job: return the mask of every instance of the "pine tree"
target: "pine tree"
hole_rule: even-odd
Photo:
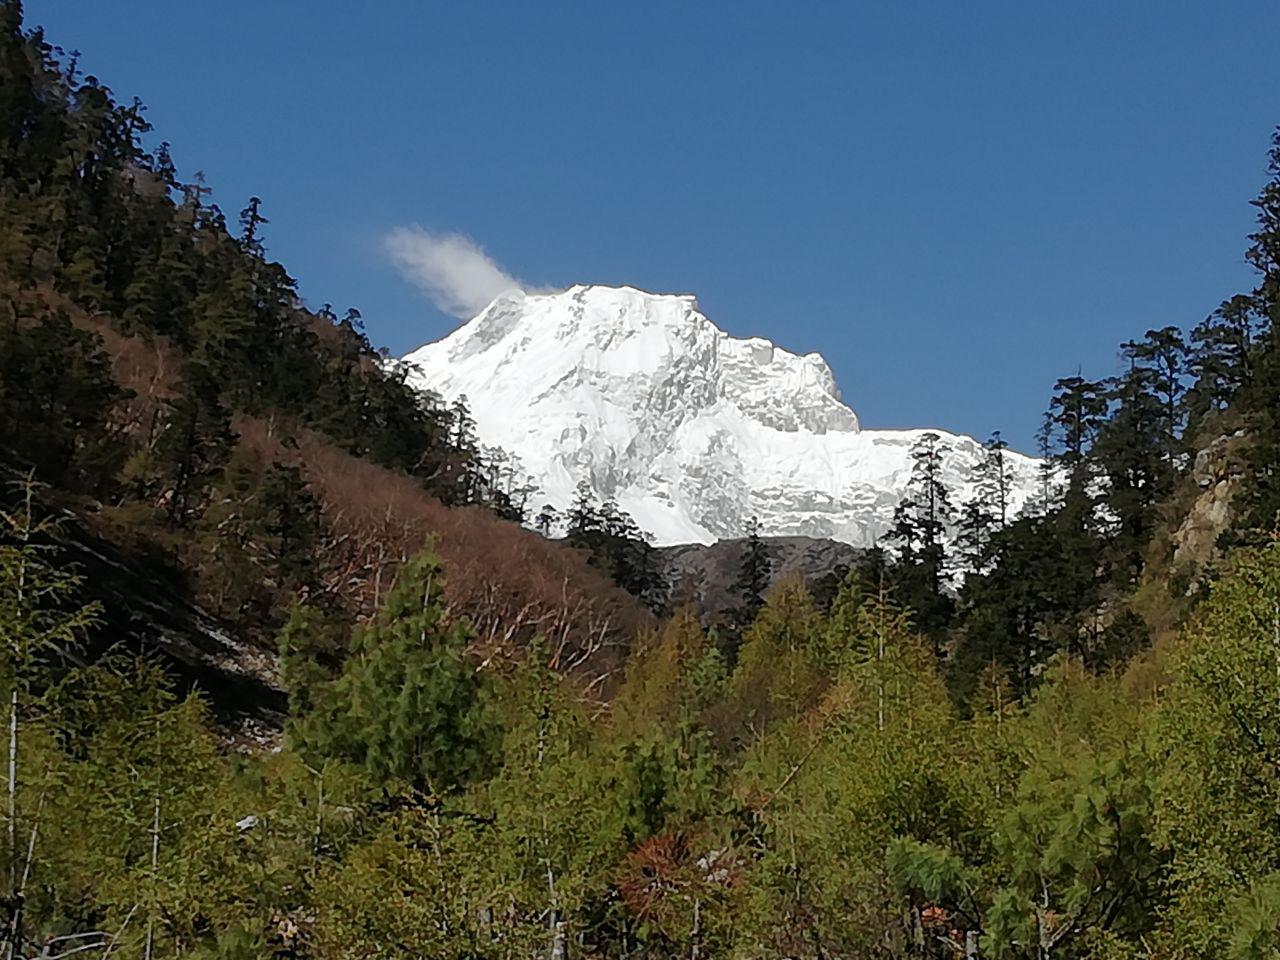
[[[1073,482],[1083,482],[1082,474],[1087,455],[1107,413],[1108,406],[1105,385],[1097,381],[1088,381],[1078,375],[1060,379],[1055,384],[1047,419],[1052,435],[1059,442],[1059,451],[1056,458],[1067,470]]]
[[[1129,341],[1122,346],[1122,357],[1130,361],[1130,378],[1141,375],[1140,381],[1154,398],[1159,414],[1156,426],[1158,440],[1164,451],[1166,459],[1173,461],[1182,449],[1181,439],[1186,419],[1184,399],[1187,392],[1188,362],[1189,351],[1181,332],[1177,327],[1167,326],[1158,330],[1149,330],[1141,341]]]
[[[574,545],[588,546],[590,538],[601,530],[602,522],[590,481],[583,479],[577,484],[574,500],[566,516],[567,536]]]
[[[377,785],[398,782],[442,796],[491,769],[497,734],[488,684],[467,656],[471,635],[464,623],[448,621],[442,598],[444,575],[437,557],[424,551],[400,569],[396,585],[376,621],[355,631],[349,657],[330,694],[321,696],[329,708],[313,719],[316,751],[359,765]]]
[[[342,670],[348,651],[348,628],[334,617],[313,605],[296,604],[291,610],[288,618],[277,639],[277,646],[280,682],[288,697],[288,714],[285,733],[294,747],[305,753],[322,736],[313,729],[314,724],[323,724],[326,712],[331,708],[328,699],[334,694],[334,682]]]
[[[1010,495],[1013,479],[1011,470],[1006,453],[1009,445],[1002,438],[1001,431],[996,430],[984,445],[983,471],[978,483],[979,493],[989,505],[989,510],[998,529],[1002,529],[1010,520]]]
[[[971,478],[974,494],[963,506],[957,524],[957,545],[969,573],[981,572],[991,561],[994,544],[1009,521],[1010,495],[1013,479],[1006,454],[1007,444],[996,430],[984,446],[982,458]]]
[[[240,242],[243,249],[253,258],[260,259],[266,254],[260,233],[261,226],[269,222],[261,212],[262,200],[255,196],[249,199],[248,204],[240,213],[239,220],[242,230]]]
[[[738,598],[738,617],[741,627],[745,628],[753,622],[764,603],[764,597],[772,576],[772,563],[760,534],[760,525],[758,517],[753,515],[748,522],[743,552],[737,576],[733,584],[733,589]]]
[[[37,483],[30,477],[14,485],[13,506],[0,510],[0,636],[4,637],[0,654],[0,681],[7,690],[7,800],[5,807],[7,862],[7,892],[2,905],[7,914],[0,941],[16,948],[22,944],[26,882],[34,840],[24,856],[20,844],[27,832],[26,822],[39,826],[38,813],[29,814],[19,807],[19,783],[24,774],[24,730],[36,693],[47,694],[58,668],[64,668],[79,656],[78,646],[97,619],[101,608],[96,604],[83,605],[80,600],[81,577],[57,558],[59,526],[55,519],[38,517]]]
[[[1253,203],[1258,210],[1257,223],[1246,258],[1259,274],[1258,284],[1251,297],[1253,311],[1262,329],[1255,352],[1248,385],[1240,397],[1240,405],[1247,421],[1250,469],[1244,489],[1239,496],[1239,512],[1233,523],[1238,538],[1260,542],[1280,527],[1280,131],[1279,127],[1273,136],[1269,167],[1269,180]]]
[[[1081,537],[1092,543],[1097,527],[1095,461],[1089,457],[1095,441],[1106,420],[1110,404],[1109,394],[1103,382],[1086,380],[1078,375],[1057,381],[1046,420],[1051,441],[1056,440],[1058,446],[1051,462],[1066,473],[1066,480],[1057,507],[1055,522],[1062,521],[1073,524]]]
[[[223,404],[218,385],[208,370],[197,364],[188,364],[182,392],[167,405],[165,425],[157,443],[157,456],[168,477],[166,512],[172,524],[184,526],[202,507],[206,491],[226,462],[233,442],[229,413]]]
[[[550,503],[544,503],[535,518],[534,527],[543,537],[550,537],[553,530],[558,528],[560,521],[559,511]]]
[[[943,451],[938,433],[927,432],[916,441],[911,451],[912,473],[895,512],[894,525],[886,541],[895,547],[897,556],[893,575],[895,595],[899,601],[912,609],[921,627],[939,643],[941,631],[950,618],[952,603],[946,592],[949,582],[946,551],[946,539],[954,520],[949,491],[943,479]]]
[[[1110,382],[1110,398],[1114,404],[1113,414],[1101,427],[1090,455],[1105,479],[1102,496],[1112,520],[1111,547],[1125,579],[1135,579],[1141,572],[1145,550],[1155,523],[1157,505],[1171,490],[1177,474],[1176,452],[1182,440],[1177,432],[1180,412],[1170,409],[1169,399],[1181,397],[1176,384],[1161,384],[1162,372],[1141,364],[1132,350],[1127,350],[1130,360],[1128,372]]]
[[[1053,509],[1061,487],[1058,474],[1058,466],[1054,456],[1054,423],[1051,413],[1046,412],[1043,416],[1036,434],[1036,443],[1039,462],[1038,474],[1039,482],[1039,495],[1036,507],[1039,514],[1046,515]]]
[[[1236,295],[1223,303],[1191,331],[1190,338],[1192,344],[1188,367],[1195,380],[1188,399],[1189,416],[1195,420],[1209,412],[1222,409],[1253,383],[1254,353],[1265,328],[1254,297],[1247,295]]]
[[[266,544],[273,567],[292,583],[309,588],[316,587],[319,573],[319,559],[317,552],[323,531],[320,502],[310,490],[297,465],[273,463],[263,477],[258,495],[257,520],[265,535]]]
[[[109,485],[124,460],[124,447],[110,425],[114,408],[129,397],[113,380],[109,361],[98,338],[75,328],[66,314],[0,296],[0,457],[19,469],[34,468],[39,479],[67,488],[96,492]]]

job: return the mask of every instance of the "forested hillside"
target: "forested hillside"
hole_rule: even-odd
[[[825,575],[812,593],[792,577],[769,589],[770,557],[757,535],[739,547],[738,607],[709,627],[655,594],[654,556],[625,516],[583,496],[560,543],[521,526],[526,507],[516,466],[475,444],[466,413],[412,391],[366,340],[356,311],[310,310],[266,248],[264,204],[253,198],[230,225],[203,183],[181,181],[167,146],[153,141],[140,104],[124,104],[23,21],[20,3],[0,2],[0,682],[6,756],[0,839],[0,934],[9,957],[430,958],[1263,958],[1280,949],[1280,364],[1280,132],[1246,249],[1258,282],[1206,318],[1163,317],[1122,349],[1118,375],[1057,381],[1043,427],[1044,487],[1034,510],[1011,514],[1001,437],[994,435],[972,501],[954,503],[926,434],[890,542]],[[180,611],[216,642],[201,654],[211,671],[222,656],[281,691],[284,733],[263,746],[218,724],[219,690],[188,669],[193,657],[150,626]]]
[[[432,539],[458,575],[446,602],[468,612],[486,637],[524,641],[554,625],[573,646],[621,645],[647,614],[580,558],[520,529],[526,494],[514,463],[477,445],[465,405],[444,406],[405,385],[403,374],[369,345],[356,310],[307,309],[285,269],[266,255],[263,204],[253,197],[231,224],[201,182],[180,182],[167,145],[143,147],[149,130],[140,103],[123,104],[36,33],[22,34],[19,5],[5,3],[0,72],[0,467],[38,482],[41,504],[68,507],[127,559],[167,567],[198,603],[244,641],[267,650],[297,600],[348,626],[378,607],[400,564]]]

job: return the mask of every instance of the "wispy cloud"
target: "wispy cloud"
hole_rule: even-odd
[[[457,233],[431,231],[416,225],[393,228],[383,240],[384,249],[391,261],[409,281],[418,286],[441,311],[459,318],[468,319],[474,316],[499,295],[518,290],[529,290],[527,286],[501,269],[481,247],[468,237]]]

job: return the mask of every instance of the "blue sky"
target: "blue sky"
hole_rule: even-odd
[[[385,250],[388,233],[406,225],[469,237],[502,269],[536,286],[598,281],[697,294],[705,314],[735,335],[763,335],[796,352],[821,351],[866,426],[936,426],[984,436],[995,428],[1027,450],[1057,376],[1112,374],[1119,342],[1170,322],[1189,326],[1252,279],[1242,257],[1271,130],[1280,120],[1280,3],[1085,2],[673,3],[306,2],[27,0],[27,16],[119,94],[144,100],[158,137],[170,140],[182,175],[201,170],[230,214],[254,193],[265,199],[269,251],[293,272],[307,301],[360,308],[373,341],[399,353],[447,333],[457,322],[404,277]]]

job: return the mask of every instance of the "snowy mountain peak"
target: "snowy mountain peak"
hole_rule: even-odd
[[[725,400],[745,415],[777,429],[858,430],[857,417],[841,401],[831,370],[818,354],[795,355],[762,338],[735,339],[716,327],[699,311],[696,298],[686,294],[654,294],[631,287],[576,285],[556,294],[505,294],[444,341],[426,346],[404,360],[430,367],[442,348],[450,362],[482,366],[495,373],[519,359],[523,381],[543,387],[575,381],[601,393],[617,388],[624,379],[643,391],[638,412],[657,417],[691,413]],[[653,425],[659,428],[677,426],[669,421]],[[435,389],[448,395],[451,390],[442,384]]]
[[[763,338],[732,338],[701,313],[693,295],[653,294],[631,287],[578,285],[556,293],[503,295],[452,334],[405,356],[414,384],[449,399],[466,395],[482,441],[515,454],[540,488],[532,504],[566,508],[580,479],[588,479],[601,498],[614,497],[659,544],[713,540],[741,535],[750,516],[757,515],[765,533],[829,537],[857,544],[869,543],[886,530],[910,470],[910,446],[922,431],[861,431],[856,413],[843,403],[831,370],[819,354],[794,354]],[[966,487],[982,452],[975,440],[947,435],[948,462],[957,484]],[[1014,455],[1014,468],[1029,492],[1034,479],[1034,460]]]

